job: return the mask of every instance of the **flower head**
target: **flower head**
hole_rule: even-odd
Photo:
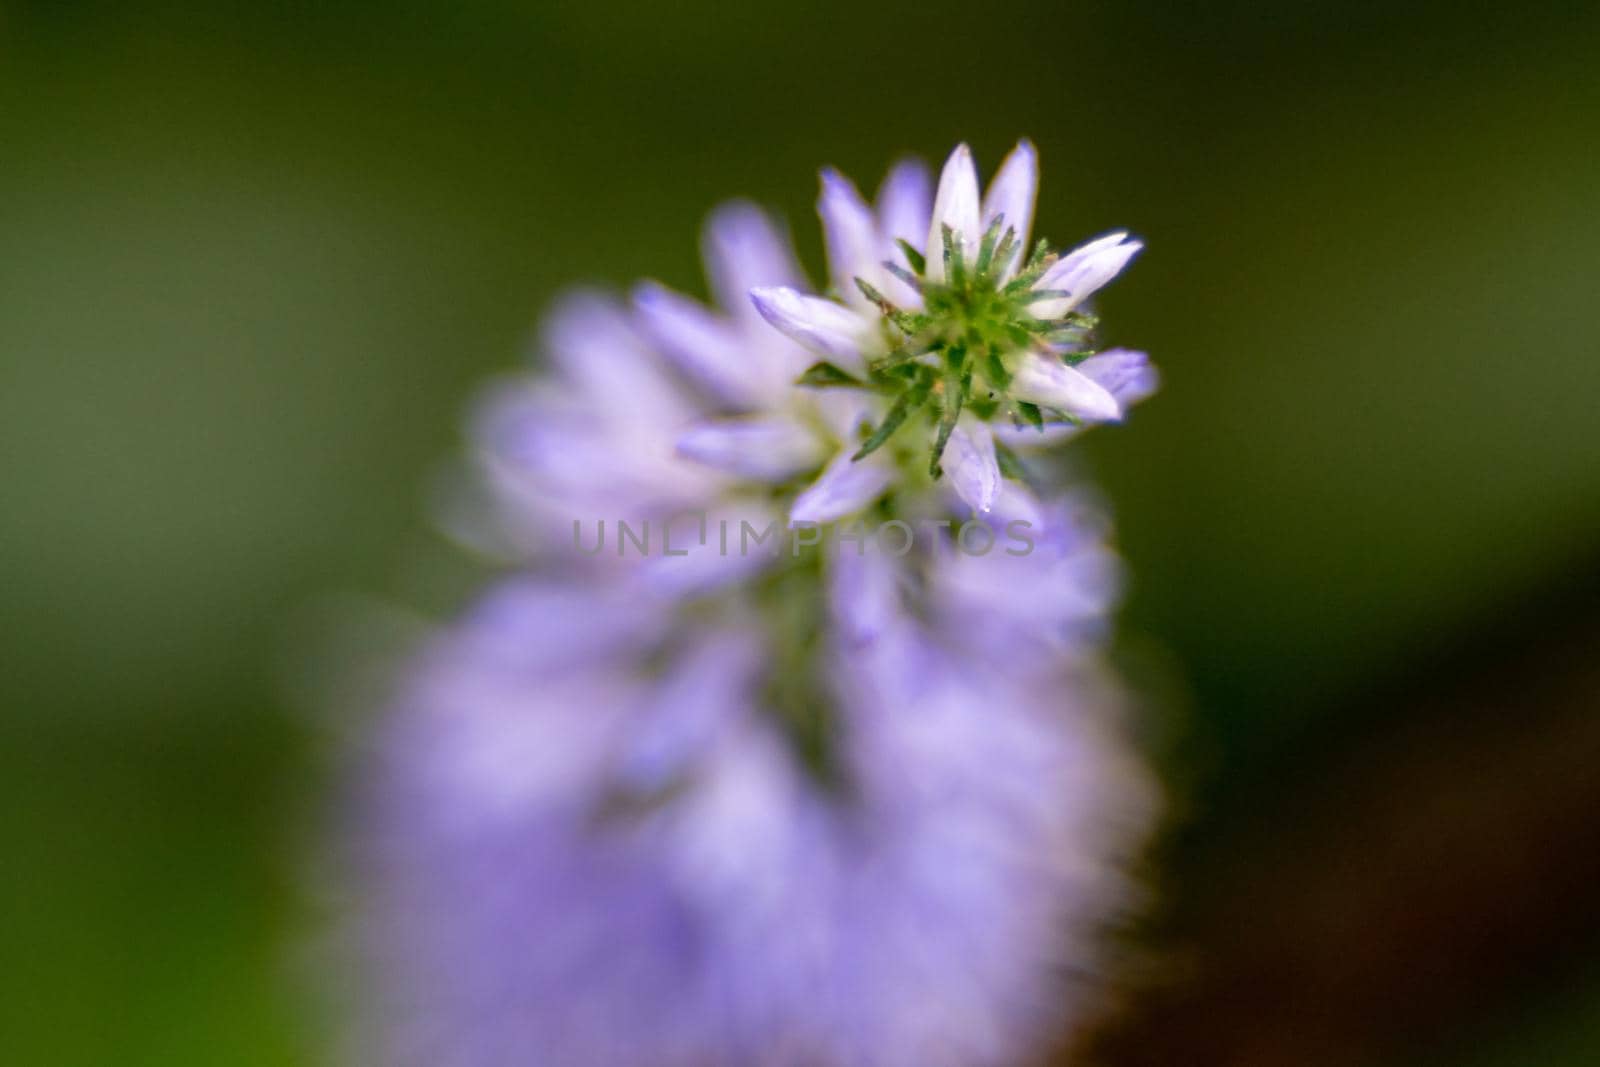
[[[362,931],[381,990],[372,1055],[388,1066],[519,1067],[531,1062],[607,1067],[1004,1067],[1078,1010],[1101,953],[1098,930],[1128,896],[1120,864],[1149,813],[1147,782],[1115,728],[1116,693],[1098,657],[1119,578],[1097,511],[1017,454],[1117,416],[1156,384],[1143,353],[1095,349],[1084,301],[1138,250],[1120,234],[1059,257],[1043,246],[1025,255],[1038,180],[1033,149],[1022,143],[981,198],[970,153],[958,148],[935,191],[920,164],[897,165],[870,207],[844,176],[824,171],[821,197],[833,296],[809,294],[780,227],[750,204],[714,212],[704,242],[713,306],[646,282],[625,300],[589,293],[564,300],[543,331],[546,367],[497,386],[473,420],[484,503],[453,523],[476,541],[507,546],[516,570],[430,643],[402,679],[370,768],[359,840],[368,896]],[[700,538],[631,555],[569,542],[568,526],[623,518],[681,533],[684,513],[699,514]],[[771,552],[730,551],[705,525],[812,526],[819,537]],[[921,531],[901,552],[871,538],[862,517]],[[998,547],[1017,521],[1025,537]]]
[[[975,163],[964,144],[947,160],[931,208],[921,196],[915,170],[904,165],[890,175],[875,213],[842,175],[824,171],[820,204],[836,298],[806,295],[788,286],[757,286],[750,297],[767,321],[820,358],[799,379],[807,387],[857,389],[878,398],[883,412],[854,445],[852,459],[859,462],[885,449],[908,482],[920,481],[912,467],[924,466],[928,480],[948,475],[961,499],[980,512],[993,507],[1003,464],[987,425],[1031,428],[1041,434],[1121,419],[1127,401],[1096,374],[1095,319],[1083,303],[1121,271],[1143,245],[1119,231],[1061,255],[1042,240],[1027,252],[1039,175],[1035,150],[1025,140],[1011,153],[981,199]]]

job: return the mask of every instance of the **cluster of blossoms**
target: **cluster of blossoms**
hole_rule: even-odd
[[[1101,926],[1128,900],[1121,862],[1137,843],[1148,812],[1147,783],[1115,729],[1116,694],[1097,657],[1118,580],[1098,511],[1061,482],[1046,450],[1089,424],[1117,420],[1156,383],[1143,353],[1098,349],[1086,299],[1124,267],[1140,246],[1117,233],[1061,256],[1028,244],[1038,172],[1033,148],[1022,143],[982,196],[967,148],[952,155],[935,190],[919,163],[894,168],[872,207],[842,175],[824,171],[821,199],[832,291],[809,293],[780,228],[752,205],[729,204],[710,218],[704,248],[716,309],[649,282],[624,301],[596,293],[572,296],[549,317],[542,340],[547,369],[498,386],[472,420],[482,495],[455,523],[476,542],[512,555],[516,569],[420,653],[385,720],[359,826],[366,899],[360,934],[381,990],[365,1047],[376,1063],[438,1067],[704,1067],[1000,1067],[1047,1038],[1092,992]],[[943,532],[891,552],[868,537],[809,538],[755,553],[705,534],[706,526],[846,528],[890,521]],[[678,550],[628,553],[603,544],[605,518],[672,535]],[[1025,528],[1027,551],[955,551],[957,525],[991,532]],[[598,531],[597,552],[577,544],[582,523]]]

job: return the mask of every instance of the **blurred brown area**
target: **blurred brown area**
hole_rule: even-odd
[[[1427,1056],[1429,1049],[1460,1040],[1503,1003],[1531,999],[1592,956],[1600,925],[1600,557],[1539,596],[1506,605],[1480,631],[1415,661],[1389,684],[1355,694],[1332,722],[1371,725],[1343,741],[1312,737],[1290,764],[1297,783],[1262,782],[1237,797],[1169,878],[1185,881],[1155,948],[1166,955],[1145,988],[1092,1041],[1082,1058],[1114,1067],[1328,1067]]]

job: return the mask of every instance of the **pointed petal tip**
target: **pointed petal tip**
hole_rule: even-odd
[[[831,197],[841,195],[850,185],[849,179],[836,169],[830,166],[825,166],[818,171],[819,184],[819,205]]]
[[[941,177],[941,183],[945,175],[963,182],[970,182],[974,198],[981,191],[978,180],[978,172],[975,158],[967,144],[963,142],[953,151],[946,164]]]
[[[992,434],[986,424],[965,416],[952,434],[946,452],[945,469],[955,493],[978,513],[988,513],[993,507],[999,492],[1001,479]]]
[[[1117,246],[1115,250],[1116,256],[1116,265],[1112,275],[1118,274],[1130,264],[1144,249],[1144,245],[1142,241],[1135,239],[1126,242]]]
[[[1001,266],[1002,277],[1009,278],[1025,256],[1030,239],[1039,180],[1038,161],[1031,142],[1023,138],[1005,158],[991,180],[982,202],[982,224],[985,228],[998,219],[1003,219],[1006,226],[1015,233],[1015,243],[1011,260]]]
[[[629,294],[631,301],[636,308],[648,308],[670,298],[671,292],[664,284],[652,279],[644,279],[635,283]]]
[[[1161,385],[1161,375],[1144,351],[1114,347],[1086,360],[1079,365],[1080,372],[1093,379],[1112,394],[1124,410],[1158,392]]]
[[[755,286],[748,291],[749,299],[761,317],[778,330],[811,351],[836,363],[848,373],[865,375],[866,371],[861,345],[861,320],[856,313],[843,305],[824,298],[805,295],[788,286]]]
[[[1097,242],[1099,249],[1108,255],[1119,256],[1123,266],[1144,249],[1144,243],[1142,239],[1130,235],[1129,231],[1119,230],[1111,233]]]
[[[904,240],[920,252],[924,247],[932,211],[932,177],[925,163],[915,157],[904,157],[893,166],[883,180],[876,193],[877,210],[882,232],[887,241]],[[898,258],[898,249],[892,249],[891,254]]]
[[[1094,388],[1079,391],[1076,398],[1075,413],[1084,419],[1099,423],[1120,423],[1124,417],[1122,406],[1110,391],[1080,372],[1075,372],[1084,380],[1090,383]]]
[[[791,529],[804,525],[819,525],[818,515],[823,514],[819,508],[807,502],[797,500],[791,508],[788,518],[788,525]]]
[[[755,286],[748,290],[749,299],[762,316],[774,325],[782,328],[786,325],[792,326],[808,319],[807,312],[815,304],[826,309],[830,303],[818,298],[811,297],[790,286],[778,285],[774,286]]]
[[[1145,246],[1139,239],[1129,239],[1126,231],[1116,231],[1078,247],[1061,258],[1040,276],[1033,286],[1035,291],[1063,290],[1067,295],[1036,300],[1033,305],[1033,314],[1042,319],[1054,319],[1066,314],[1116,277]]]
[[[788,286],[758,286],[748,289],[748,299],[762,319],[782,332],[791,336],[797,309],[800,301],[800,294]]]
[[[752,229],[764,229],[770,226],[771,218],[759,205],[747,199],[735,198],[718,203],[706,216],[703,225],[703,235],[709,241],[737,241],[745,231]]]
[[[743,310],[741,302],[745,291],[752,285],[803,284],[803,275],[795,261],[787,230],[782,220],[748,200],[736,199],[720,204],[709,214],[702,229],[702,254],[717,303],[726,311]]]
[[[1038,159],[1038,152],[1033,142],[1028,137],[1020,137],[1009,155],[1023,160],[1036,167]]]
[[[754,306],[766,317],[770,319],[784,303],[791,300],[799,294],[788,286],[755,286],[748,289],[748,296]]]
[[[877,199],[880,205],[891,189],[914,200],[924,199],[931,196],[932,177],[926,161],[919,156],[905,155],[896,160],[886,173],[877,191]]]
[[[855,278],[864,278],[876,285],[881,284],[881,238],[877,220],[870,206],[850,179],[833,168],[826,168],[820,172],[821,183],[816,208],[822,223],[831,280],[845,302],[865,311],[870,304],[853,283]]]
[[[1117,398],[1105,387],[1079,370],[1067,366],[1052,358],[1033,356],[1025,360],[1018,369],[1014,385],[1014,396],[1065,412],[1091,422],[1120,422],[1124,413]]]

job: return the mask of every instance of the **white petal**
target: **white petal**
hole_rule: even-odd
[[[609,296],[581,290],[562,297],[546,316],[541,332],[542,347],[564,376],[592,404],[653,420],[681,419],[685,398],[670,380],[668,369],[635,328],[625,308]]]
[[[895,240],[903,240],[919,251],[923,250],[931,219],[931,180],[927,169],[921,160],[909,159],[895,164],[878,190],[876,202],[881,231],[887,244],[892,247]],[[894,254],[898,262],[899,253],[896,249]]]
[[[944,279],[942,252],[943,245],[942,228],[948,225],[965,247],[975,253],[981,235],[979,189],[977,170],[968,146],[961,143],[950,156],[942,172],[937,192],[925,251],[928,265],[928,277],[936,282]]]
[[[1116,233],[1089,243],[1070,253],[1055,264],[1036,282],[1034,289],[1039,291],[1054,290],[1064,291],[1069,295],[1040,300],[1030,306],[1031,313],[1041,319],[1056,319],[1066,314],[1115,277],[1142,248],[1142,243],[1136,240],[1123,242],[1127,234]]]
[[[855,312],[833,301],[806,295],[788,287],[758,288],[751,289],[749,297],[754,306],[767,321],[792,339],[850,373],[864,376],[866,371],[861,342],[867,324]]]
[[[869,644],[903,615],[899,587],[899,568],[891,556],[865,537],[859,541],[835,540],[829,560],[829,595],[832,611],[846,639],[855,646]]]
[[[1034,288],[1046,288],[1045,279],[1057,279],[1072,271],[1087,258],[1119,245],[1128,239],[1129,234],[1125,231],[1116,231],[1086,243],[1062,256],[1041,278]]]
[[[824,229],[831,280],[839,295],[848,303],[867,309],[873,307],[854,282],[857,276],[881,289],[880,247],[876,221],[870,208],[852,183],[836,171],[826,168],[821,175],[821,191],[817,207]]]
[[[1121,406],[1125,408],[1153,394],[1159,387],[1160,375],[1143,352],[1120,348],[1105,351],[1078,364],[1076,369],[1103,387],[1115,397]]]
[[[876,202],[883,259],[909,268],[910,264],[896,242],[903,241],[919,252],[923,250],[931,219],[931,182],[927,169],[921,161],[912,159],[899,163],[888,174],[878,192]],[[883,271],[884,293],[903,308],[919,309],[923,306],[920,292],[889,272]]]
[[[1003,273],[1008,276],[1015,265],[1026,254],[1035,207],[1039,176],[1037,155],[1031,143],[1024,138],[1008,156],[991,182],[983,203],[982,226],[985,233],[996,217],[1004,216],[1003,227],[1016,230],[1016,242],[1012,262]]]
[[[714,294],[721,307],[736,318],[753,317],[746,293],[756,286],[799,286],[804,282],[785,231],[771,216],[749,202],[735,201],[720,206],[708,219],[703,236],[703,253]]]
[[[786,549],[788,533],[779,517],[761,505],[741,505],[705,513],[702,527],[700,515],[686,516],[671,527],[670,542],[662,541],[661,526],[652,527],[653,543],[641,565],[646,582],[653,591],[670,597],[702,595],[738,583],[767,568]],[[707,536],[703,543],[697,537],[702,529]],[[630,557],[634,551],[630,542],[628,549]]]
[[[1012,382],[1011,393],[1018,398],[1091,421],[1114,421],[1121,418],[1121,409],[1115,397],[1105,388],[1086,375],[1054,358],[1027,352],[1023,357]]]
[[[991,509],[984,515],[984,519],[991,528],[1003,533],[1007,524],[1016,521],[1024,523],[1022,530],[1037,530],[1045,520],[1045,513],[1032,491],[1020,482],[1002,475]],[[951,485],[946,484],[945,505],[955,513],[972,506]],[[1001,431],[1006,428],[1004,423],[989,426],[995,441],[1000,442],[1003,438]]]
[[[855,463],[848,452],[842,450],[812,484],[797,496],[790,511],[790,523],[825,523],[834,521],[861,510],[883,493],[893,479],[893,471],[879,453]]]
[[[760,360],[752,358],[749,344],[742,343],[732,325],[693,300],[651,281],[637,286],[632,297],[643,330],[685,374],[719,398],[736,406],[751,406],[762,396],[770,378]]]
[[[816,465],[821,459],[821,446],[815,435],[796,421],[778,416],[711,420],[690,427],[676,441],[676,451],[681,456],[732,474],[767,482],[781,482]]]
[[[944,454],[940,462],[956,493],[978,513],[988,512],[993,506],[1002,483],[993,438],[986,424],[969,416],[963,416],[951,434]]]

